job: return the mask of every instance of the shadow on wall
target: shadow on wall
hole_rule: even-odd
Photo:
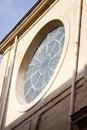
[[[38,103],[31,109],[25,112],[24,113],[24,114],[8,126],[6,127],[5,128],[3,123],[3,130],[67,130],[69,125],[69,113],[70,97],[71,87],[72,79],[70,79],[66,82],[52,93],[50,95],[43,99]],[[82,71],[79,75],[78,73],[76,84],[76,89],[77,87],[76,94],[75,109],[76,110],[80,109],[84,103],[80,103],[84,101],[82,100],[77,100],[80,99],[83,97],[83,93],[81,96],[81,94],[79,95],[78,91],[82,91],[81,87],[82,89],[84,85],[83,84],[84,80],[83,79],[83,73]],[[77,129],[77,127],[75,126],[76,128],[74,129]],[[81,98],[79,97],[80,95],[81,97]]]

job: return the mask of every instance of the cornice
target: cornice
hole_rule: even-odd
[[[83,107],[72,115],[71,114],[71,118],[74,124],[79,125],[81,125],[81,122],[82,124],[85,118],[87,121],[87,106],[85,106]]]
[[[12,44],[15,37],[16,36],[20,36],[18,35],[22,32],[20,31],[23,31],[24,27],[25,29],[26,27],[29,23],[30,22],[34,20],[36,17],[37,19],[37,17],[40,13],[45,7],[48,3],[49,5],[51,1],[52,4],[52,1],[54,2],[56,0],[54,0],[41,0],[37,2],[31,9],[31,10],[28,11],[28,12],[16,25],[7,35],[0,43],[0,53],[3,53],[7,45],[8,47],[8,44]]]

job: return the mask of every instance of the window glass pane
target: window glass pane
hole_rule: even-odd
[[[24,94],[26,102],[29,103],[35,99],[43,90],[46,86],[51,78],[57,66],[60,59],[60,58],[63,48],[65,36],[65,33],[64,26],[60,26],[48,33],[39,46],[36,51],[36,52],[33,57],[27,68],[24,78]]]

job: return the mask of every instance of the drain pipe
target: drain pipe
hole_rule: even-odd
[[[6,106],[8,101],[9,91],[11,83],[13,71],[14,64],[15,58],[17,47],[18,39],[16,35],[14,43],[14,49],[12,62],[8,71],[9,75],[8,73],[8,78],[5,84],[5,89],[6,87],[5,92],[3,100],[2,98],[3,102],[1,108],[0,121],[0,130],[2,130],[4,117],[5,116]]]
[[[82,1],[84,0],[78,0],[77,15],[76,29],[75,42],[75,50],[74,65],[73,77],[72,82],[71,92],[70,107],[69,116],[73,114],[74,112],[75,98],[76,83],[76,80],[78,68],[78,64],[79,52],[80,38],[81,25],[81,21],[82,9]],[[69,130],[73,130],[73,126],[70,116],[69,119],[69,124],[70,122]]]

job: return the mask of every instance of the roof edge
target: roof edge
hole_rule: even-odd
[[[0,52],[2,53],[4,49],[3,49],[7,44],[13,40],[16,35],[20,32],[20,28],[21,28],[23,24],[24,26],[24,28],[27,24],[26,23],[30,21],[28,20],[32,20],[30,19],[35,18],[36,15],[37,17],[38,12],[40,12],[43,7],[50,1],[48,0],[43,1],[45,0],[38,0],[34,5],[24,16],[14,27],[1,41],[0,44]]]

